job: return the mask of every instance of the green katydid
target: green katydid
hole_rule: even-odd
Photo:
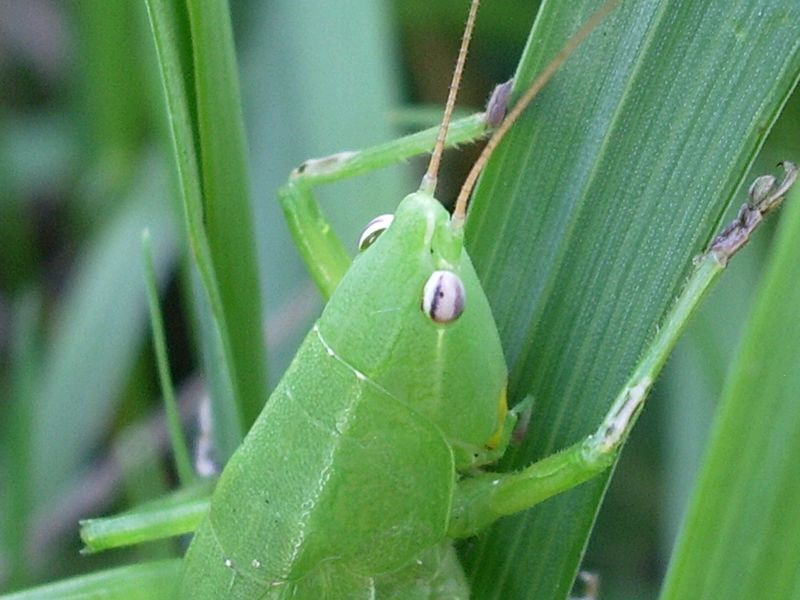
[[[209,519],[202,525],[186,560],[185,597],[302,598],[409,597],[454,598],[468,593],[448,539],[470,535],[498,517],[522,510],[601,472],[611,462],[630,429],[649,386],[700,296],[765,212],[782,198],[796,171],[789,165],[783,186],[762,180],[752,189],[752,203],[705,254],[661,330],[594,436],[517,474],[472,474],[473,469],[502,455],[517,415],[505,412],[503,397],[505,366],[489,308],[460,239],[468,186],[452,220],[432,197],[433,177],[426,177],[422,190],[403,200],[390,227],[384,219],[371,223],[362,239],[365,248],[352,267],[325,226],[305,185],[341,175],[348,161],[342,156],[306,163],[283,196],[301,249],[329,303],[242,449],[232,458],[219,484]],[[373,526],[390,518],[400,519],[381,531]],[[549,74],[532,87],[534,94]]]
[[[201,524],[186,555],[181,597],[281,598],[466,597],[468,593],[449,539],[473,534],[502,515],[515,512],[573,486],[607,467],[649,385],[639,383],[603,427],[604,433],[582,446],[517,475],[461,478],[505,453],[517,416],[507,410],[505,394],[507,374],[500,342],[487,300],[462,243],[466,199],[485,158],[548,77],[614,5],[608,2],[579,32],[498,128],[466,182],[452,218],[434,197],[438,168],[479,1],[473,0],[445,113],[431,161],[419,191],[402,200],[390,224],[380,219],[370,224],[362,237],[360,256],[351,265],[299,179],[313,175],[348,157],[305,164],[282,193],[282,203],[313,276],[329,301],[253,428],[220,477],[207,518]]]
[[[340,174],[350,154],[305,163],[282,192],[282,201],[294,236],[318,286],[329,301],[243,445],[230,460],[217,485],[209,513],[200,526],[184,560],[181,597],[282,598],[466,598],[469,593],[450,540],[473,535],[502,516],[518,512],[589,479],[609,467],[630,430],[651,385],[687,317],[708,285],[757,222],[785,193],[795,174],[790,165],[784,186],[761,182],[739,220],[712,244],[658,336],[596,432],[566,450],[512,474],[473,473],[504,454],[518,415],[505,406],[506,367],[490,308],[462,242],[467,199],[487,156],[542,86],[616,2],[607,2],[568,44],[516,104],[494,134],[467,179],[451,217],[434,197],[438,168],[478,2],[473,0],[448,102],[431,161],[419,191],[404,198],[392,219],[382,217],[370,223],[361,238],[361,253],[352,265],[310,196],[310,183]]]

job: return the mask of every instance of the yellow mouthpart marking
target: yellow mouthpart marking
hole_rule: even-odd
[[[502,439],[505,426],[506,416],[508,412],[507,399],[507,386],[504,385],[499,396],[497,408],[498,422],[497,428],[495,431],[486,443],[486,447],[491,450],[495,449],[500,443]]]

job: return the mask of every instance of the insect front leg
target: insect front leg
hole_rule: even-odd
[[[438,128],[431,128],[370,148],[353,152],[344,152],[326,157],[307,161],[293,171],[287,183],[279,191],[279,199],[293,239],[308,270],[324,298],[328,299],[349,267],[351,259],[343,244],[323,215],[313,193],[313,188],[319,185],[363,174],[382,167],[391,165],[430,151],[434,145]],[[477,140],[489,132],[498,111],[496,99],[487,113],[478,113],[451,123],[446,145],[452,146]]]
[[[459,484],[455,495],[448,534],[455,538],[468,537],[478,533],[500,517],[513,514],[531,507],[551,497],[568,490],[598,475],[611,465],[634,423],[652,383],[652,378],[646,375],[638,382],[625,387],[597,430],[592,434],[570,447],[558,453],[547,457],[515,473],[485,473],[462,480]]]

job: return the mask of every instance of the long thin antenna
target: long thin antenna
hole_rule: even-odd
[[[464,224],[468,199],[471,194],[480,173],[494,150],[514,123],[563,64],[602,21],[613,8],[618,4],[619,0],[607,0],[565,44],[559,52],[537,77],[520,98],[509,113],[490,138],[469,173],[463,185],[457,198],[452,217],[452,225],[459,228]]]
[[[450,86],[442,122],[439,129],[436,142],[429,165],[421,184],[420,190],[434,195],[437,182],[439,168],[445,144],[447,133],[454,107],[473,30],[480,0],[472,0],[471,6],[462,38],[456,65]]]

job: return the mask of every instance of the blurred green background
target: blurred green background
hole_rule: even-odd
[[[139,557],[167,556],[170,542],[89,557],[78,555],[77,519],[116,510],[162,493],[172,478],[148,324],[139,239],[143,227],[151,228],[166,320],[171,366],[191,430],[202,390],[191,314],[174,166],[152,40],[143,3],[120,0],[5,0],[0,3],[0,479],[0,591]],[[264,2],[232,1],[249,150],[253,205],[268,342],[270,385],[274,385],[322,304],[290,242],[274,195],[292,168],[307,158],[374,144],[434,122],[437,116],[419,108],[443,103],[463,21],[463,0],[276,0]],[[600,574],[603,600],[655,597],[704,447],[712,414],[747,315],[771,237],[761,234],[712,292],[672,359],[619,464],[584,561],[584,569]],[[479,110],[494,85],[512,75],[538,6],[536,1],[485,2],[470,55],[460,105]],[[418,183],[421,164],[414,163],[332,186],[320,193],[324,208],[344,240],[354,243],[363,224],[391,207]],[[753,169],[768,172],[779,159],[800,159],[800,96],[794,94]],[[452,198],[476,151],[469,149],[446,158],[442,197]]]

